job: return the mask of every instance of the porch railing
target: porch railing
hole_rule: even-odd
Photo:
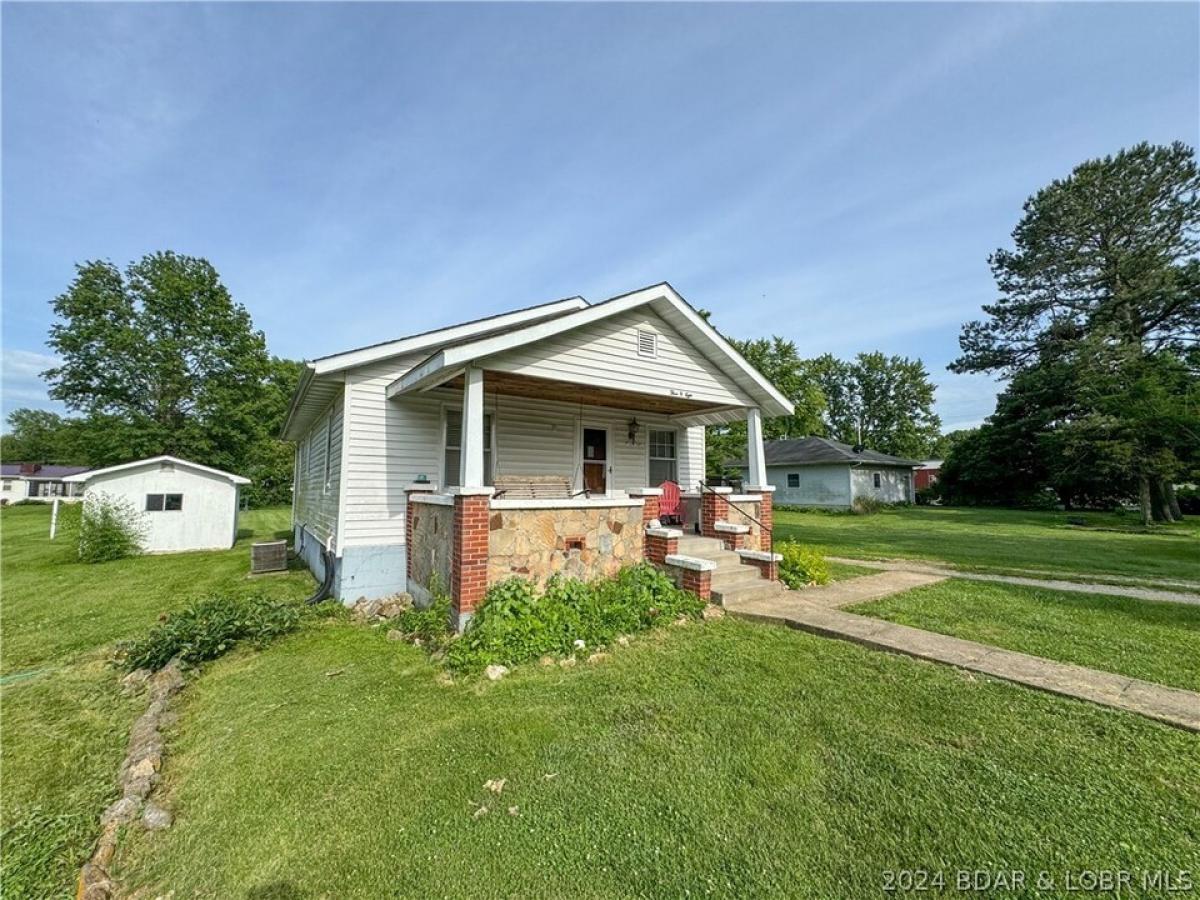
[[[759,527],[760,533],[766,535],[766,553],[773,553],[773,529],[764,525],[761,520],[751,514],[734,502],[727,499],[727,495],[717,492],[704,481],[698,482],[702,494],[706,491],[716,496],[726,498],[725,502]]]

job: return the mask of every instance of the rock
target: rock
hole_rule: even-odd
[[[153,781],[151,777],[141,777],[143,778],[129,779],[123,784],[124,797],[128,799],[133,799],[139,801],[144,800],[149,794],[153,786]]]
[[[558,665],[563,668],[567,668],[574,667],[577,663],[576,657],[568,657],[559,661]]]
[[[593,664],[601,662],[609,658],[610,653],[599,651],[590,655],[587,660],[589,664]]]
[[[702,612],[702,618],[706,620],[710,620],[723,618],[726,614],[724,608],[715,604],[710,604],[705,606]]]
[[[153,695],[156,700],[164,700],[175,694],[184,687],[185,681],[178,659],[174,659],[148,680]]]
[[[133,765],[130,769],[127,776],[127,780],[130,781],[141,779],[151,779],[154,775],[158,767],[154,757],[145,757]]]
[[[438,684],[442,686],[452,686],[454,683],[453,677],[447,671],[442,671],[436,676],[435,681]]]
[[[500,778],[496,779],[490,779],[484,783],[484,788],[498,795],[501,794],[507,782],[507,778]]]
[[[153,673],[148,668],[139,668],[129,673],[123,678],[121,682],[126,693],[135,693],[144,688],[151,677]]]
[[[494,664],[488,666],[485,671],[486,677],[492,681],[497,681],[510,673],[508,667],[502,665]]]
[[[543,655],[539,660],[539,665],[543,667],[549,667],[555,665],[555,660],[552,656],[548,655]]]
[[[519,806],[514,805],[508,807],[507,811],[509,816],[516,817],[520,814],[519,810]]]
[[[630,640],[626,635],[622,635],[617,637],[615,642],[620,646],[625,647],[630,646]]]
[[[481,805],[472,814],[472,819],[478,819],[484,816],[489,812],[489,808],[485,805]]]
[[[403,640],[405,636],[404,633],[397,629],[390,629],[386,636],[388,641],[398,641]]]
[[[544,781],[550,781],[556,779],[558,775],[557,771],[552,773],[546,773],[542,776]]]
[[[173,824],[173,816],[168,810],[153,802],[146,803],[142,816],[142,823],[147,830],[154,831],[164,830]]]
[[[133,821],[141,810],[141,801],[135,798],[124,797],[111,804],[103,813],[100,821],[102,826],[106,826],[112,823],[123,825]]]
[[[582,650],[586,648],[586,643],[581,639],[576,639],[573,643],[573,647],[577,650]]]
[[[671,626],[685,626],[689,624],[689,620],[687,616],[681,615],[672,621]]]

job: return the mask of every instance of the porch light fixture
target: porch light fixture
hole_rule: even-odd
[[[635,418],[634,418],[629,421],[627,428],[628,442],[631,445],[635,444],[637,436],[642,426]]]

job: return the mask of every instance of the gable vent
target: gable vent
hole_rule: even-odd
[[[653,332],[639,330],[637,334],[637,351],[639,356],[653,358],[658,356],[658,335]]]

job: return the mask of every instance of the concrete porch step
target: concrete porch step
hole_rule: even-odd
[[[760,579],[757,583],[743,583],[719,589],[712,589],[712,600],[719,605],[725,606],[730,603],[739,603],[752,600],[756,601],[772,598],[786,591],[786,587],[779,582]]]
[[[758,569],[748,565],[741,565],[737,567],[719,568],[711,573],[711,582],[712,589],[728,589],[744,583],[749,586],[761,581],[765,581]]]
[[[724,544],[720,539],[691,535],[686,535],[678,540],[678,552],[685,555],[696,556],[703,558],[712,558],[712,554],[726,552]]]

